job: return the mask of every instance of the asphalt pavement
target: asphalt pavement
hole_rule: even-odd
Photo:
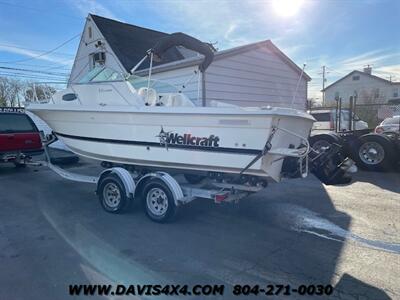
[[[157,224],[148,220],[139,204],[126,214],[114,215],[103,211],[94,192],[94,186],[65,180],[44,167],[15,168],[11,165],[0,165],[0,299],[14,300],[25,299],[140,299],[133,297],[69,296],[68,289],[69,284],[204,284],[225,284],[224,296],[209,296],[205,299],[400,299],[400,174],[359,172],[353,183],[345,186],[324,186],[313,175],[305,179],[287,180],[279,184],[270,184],[268,188],[233,205],[217,205],[208,200],[197,200],[180,208],[178,218],[172,224]],[[293,288],[303,285],[333,285],[334,291],[331,296],[313,297],[296,294],[273,296],[233,296],[232,291],[235,284],[261,285],[289,285]],[[100,168],[84,161],[72,169],[85,174],[96,174]],[[204,299],[192,295],[183,299]],[[149,299],[164,299],[162,296]]]

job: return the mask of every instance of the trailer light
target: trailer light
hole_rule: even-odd
[[[228,198],[229,193],[227,192],[222,194],[220,193],[221,194],[216,194],[214,199],[216,203],[217,202],[221,202]]]

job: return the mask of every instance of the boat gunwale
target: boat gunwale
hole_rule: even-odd
[[[188,115],[220,115],[221,117],[238,116],[260,116],[258,117],[266,116],[289,117],[305,119],[315,122],[315,119],[310,115],[306,113],[295,109],[274,107],[269,109],[255,108],[251,108],[247,109],[239,107],[237,108],[230,108],[220,107],[216,108],[212,107],[175,107],[173,112],[170,107],[149,107],[147,106],[138,108],[133,106],[108,106],[104,107],[96,106],[89,106],[81,105],[74,107],[65,105],[51,104],[45,104],[30,104],[25,108],[33,113],[36,111],[52,111],[63,112],[67,111],[76,112],[116,113],[129,113],[144,114],[177,115],[183,114]]]

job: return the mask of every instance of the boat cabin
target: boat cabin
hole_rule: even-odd
[[[86,74],[82,78],[79,82],[69,86],[66,90],[60,91],[53,96],[53,102],[60,104],[71,105],[98,105],[102,106],[111,105],[128,105],[137,107],[146,106],[170,106],[191,107],[195,106],[191,100],[176,87],[169,83],[158,80],[150,79],[134,75],[126,76],[110,68],[104,67],[96,67]]]

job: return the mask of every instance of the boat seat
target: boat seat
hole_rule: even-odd
[[[165,106],[188,107],[193,107],[195,106],[191,100],[188,97],[181,93],[176,93],[178,94],[169,94],[169,95],[164,98],[166,98],[163,102],[163,103]]]
[[[158,96],[156,90],[152,88],[142,87],[138,90],[138,93],[143,99],[145,103],[145,105],[150,106],[157,106],[158,102]]]

